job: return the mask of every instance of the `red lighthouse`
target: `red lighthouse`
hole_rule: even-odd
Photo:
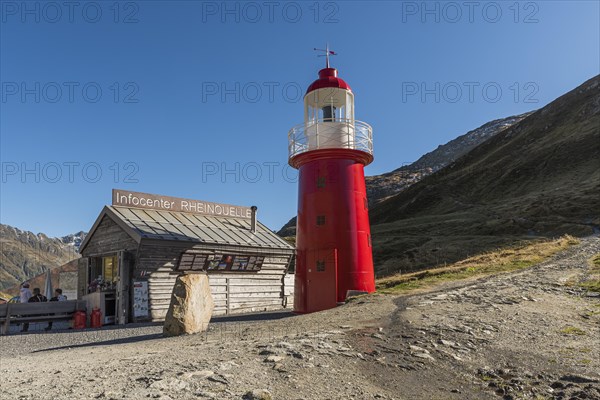
[[[327,67],[319,71],[319,78],[310,85],[304,97],[304,123],[292,128],[289,133],[289,164],[299,170],[299,193],[297,223],[297,253],[294,308],[297,313],[307,313],[332,308],[345,301],[349,291],[373,292],[375,288],[367,198],[364,174],[364,167],[373,161],[372,148],[372,128],[366,123],[354,119],[354,95],[349,85],[339,77],[337,70],[329,66],[329,54],[335,54],[327,49]]]

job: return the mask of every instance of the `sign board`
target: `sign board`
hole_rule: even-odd
[[[112,189],[112,205],[156,210],[186,212],[198,214],[242,218],[251,218],[251,210],[249,207],[235,206],[226,204],[207,202],[196,200],[136,192],[127,191],[118,189]]]
[[[133,283],[133,311],[134,317],[139,318],[149,317],[148,289],[148,281],[138,281],[134,280]]]
[[[259,271],[262,267],[265,257],[263,256],[235,254],[199,254],[186,252],[181,255],[177,268],[179,271],[215,271],[219,272],[226,271],[242,272],[255,271]]]

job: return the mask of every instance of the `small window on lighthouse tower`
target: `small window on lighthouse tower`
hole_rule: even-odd
[[[325,216],[323,215],[319,215],[318,217],[317,215],[316,221],[317,225],[325,225]]]
[[[316,271],[319,272],[324,272],[325,270],[325,261],[316,260]]]
[[[317,188],[325,188],[326,184],[326,178],[323,176],[319,176],[321,177],[317,177]]]

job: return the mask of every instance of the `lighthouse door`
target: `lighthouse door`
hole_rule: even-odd
[[[337,306],[337,249],[321,249],[317,250],[309,250],[307,256],[307,312],[313,312],[333,308]]]

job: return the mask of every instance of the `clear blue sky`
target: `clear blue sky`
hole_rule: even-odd
[[[90,228],[103,205],[110,203],[112,187],[242,205],[258,205],[260,220],[275,230],[296,213],[297,189],[295,171],[287,169],[287,131],[303,119],[303,110],[298,88],[305,90],[325,62],[311,51],[328,43],[340,54],[331,61],[355,92],[357,118],[374,126],[375,160],[365,171],[371,175],[389,171],[490,120],[539,108],[599,73],[599,1],[478,2],[470,8],[463,2],[349,2],[228,2],[168,1],[92,2],[65,5],[61,2],[20,2],[2,1],[0,38],[2,95],[0,113],[2,177],[1,222],[24,229],[56,236]],[[233,171],[221,177],[223,167]]]

